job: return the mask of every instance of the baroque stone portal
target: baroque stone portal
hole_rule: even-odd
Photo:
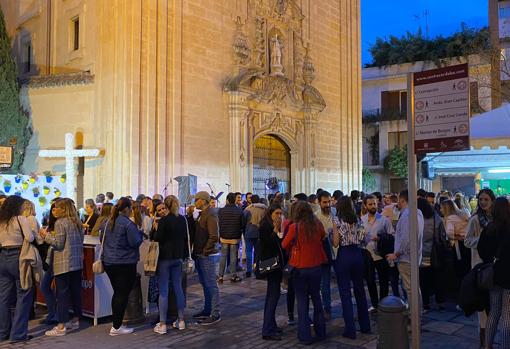
[[[316,131],[319,114],[326,106],[324,99],[318,90],[312,85],[314,78],[314,68],[310,53],[309,45],[303,42],[303,14],[296,2],[289,0],[261,0],[249,2],[249,14],[245,21],[237,18],[233,44],[234,60],[236,64],[233,75],[227,78],[224,84],[224,92],[226,104],[225,113],[230,121],[230,175],[233,186],[244,192],[253,190],[253,151],[256,138],[266,135],[275,135],[290,149],[290,165],[291,172],[290,187],[291,192],[310,192],[316,188],[315,163],[317,155],[316,146]]]

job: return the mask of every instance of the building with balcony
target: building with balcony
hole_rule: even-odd
[[[402,178],[391,173],[385,167],[385,161],[392,150],[396,148],[403,148],[407,143],[407,74],[411,72],[418,72],[438,68],[433,62],[420,61],[419,62],[379,67],[364,68],[362,72],[362,101],[363,123],[363,167],[375,176],[375,188],[363,188],[367,191],[378,190],[385,192],[397,192],[407,187],[407,178]],[[467,62],[469,66],[471,115],[476,115],[493,109],[491,77],[491,65],[489,61],[477,55],[472,55],[467,58],[457,58],[448,60],[445,65],[453,65]],[[420,180],[419,186],[429,190],[438,190],[445,187],[440,176],[435,181]],[[452,176],[463,177],[467,177],[460,172]],[[470,181],[474,182],[474,174],[469,174]],[[447,176],[452,177],[451,172]]]

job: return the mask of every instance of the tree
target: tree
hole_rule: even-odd
[[[29,117],[27,113],[22,110],[19,95],[20,89],[17,77],[17,68],[14,60],[11,54],[11,46],[7,31],[2,10],[0,7],[0,122],[1,126],[0,135],[0,145],[12,145],[14,149],[14,154],[13,165],[9,171],[13,173],[21,172],[21,167],[23,163],[26,148],[31,137],[32,131],[29,125]]]
[[[376,187],[376,180],[374,174],[368,169],[363,167],[362,172],[362,188],[364,192],[372,192]]]
[[[394,64],[413,63],[419,61],[431,61],[435,62],[437,66],[441,66],[443,60],[450,58],[455,58],[466,57],[472,54],[479,54],[490,50],[491,46],[490,42],[489,29],[486,27],[479,29],[470,28],[462,22],[460,31],[459,31],[447,37],[440,36],[430,39],[424,38],[420,30],[415,34],[408,32],[401,37],[391,36],[387,39],[377,38],[376,42],[368,49],[372,56],[372,62],[364,66],[367,67],[381,67]]]
[[[385,159],[384,164],[385,169],[392,174],[400,178],[405,178],[408,176],[407,153],[407,146],[402,147],[397,147],[391,150],[388,155]]]

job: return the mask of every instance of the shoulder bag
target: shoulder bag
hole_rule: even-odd
[[[188,252],[188,256],[184,259],[182,267],[182,271],[186,274],[191,274],[194,272],[195,268],[195,262],[192,258],[191,255],[190,238],[188,222],[186,216],[181,216],[185,219],[187,235]]]
[[[156,274],[159,256],[159,242],[151,240],[149,244],[149,245],[146,257],[144,263],[144,274],[147,276],[155,276]]]
[[[257,278],[263,278],[268,275],[268,274],[278,270],[281,270],[283,261],[278,256],[274,256],[263,260],[258,260],[256,264],[255,273]],[[258,246],[256,250],[260,251],[260,239],[259,241]]]
[[[494,285],[494,266],[500,257],[502,248],[502,244],[499,244],[498,248],[494,257],[492,261],[487,263],[481,263],[475,266],[476,271],[477,275],[477,287],[481,290],[489,291],[489,290],[493,289]]]
[[[291,258],[290,255],[287,264],[284,266],[283,271],[283,278],[287,280],[291,278],[294,272],[295,267],[290,264],[290,260]],[[293,245],[291,249],[291,255],[297,252],[298,246],[298,234],[299,228],[298,230],[299,224],[295,222],[296,228],[295,236],[293,241]]]
[[[93,273],[97,274],[101,274],[104,273],[104,266],[102,261],[103,251],[104,242],[106,237],[106,227],[108,226],[109,220],[108,220],[104,228],[103,233],[103,238],[101,242],[101,244],[99,256],[97,260],[93,262],[92,269]]]

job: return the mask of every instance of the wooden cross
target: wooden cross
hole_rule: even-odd
[[[74,200],[76,204],[76,189],[75,158],[90,157],[96,157],[100,154],[100,149],[75,149],[75,139],[74,135],[70,133],[65,133],[65,148],[57,150],[39,150],[39,157],[54,158],[65,158],[66,160],[65,170],[66,176],[66,196]]]

